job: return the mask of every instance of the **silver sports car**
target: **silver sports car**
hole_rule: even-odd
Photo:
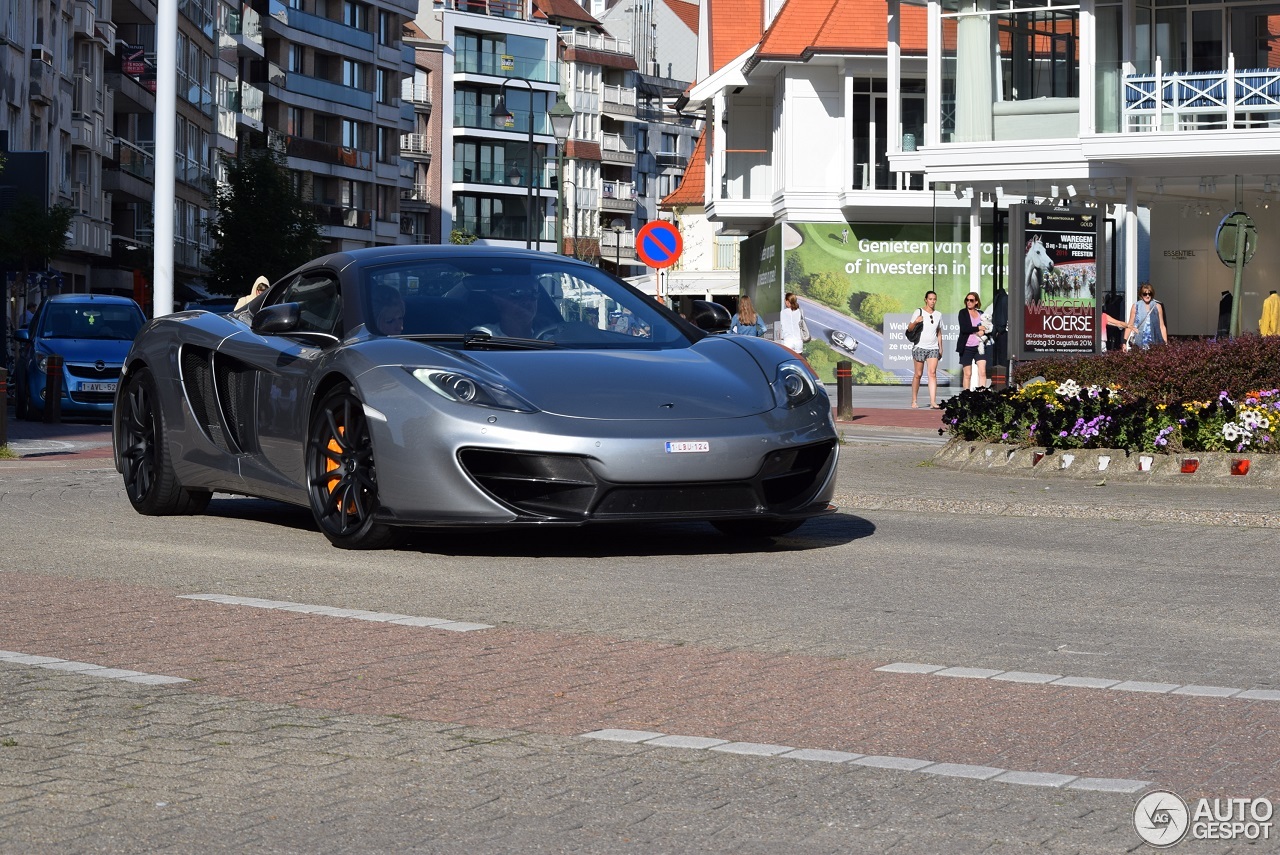
[[[253,495],[310,507],[322,532],[340,548],[386,546],[400,527],[542,525],[701,519],[732,535],[776,537],[831,509],[838,446],[828,396],[804,363],[778,344],[763,339],[710,335],[631,287],[594,267],[562,256],[474,246],[407,246],[356,250],[322,257],[284,277],[238,313],[182,312],[151,320],[133,342],[119,387],[114,420],[115,459],[131,503],[143,515],[199,513],[214,492]]]

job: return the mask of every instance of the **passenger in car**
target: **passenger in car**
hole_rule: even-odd
[[[382,335],[400,335],[404,332],[405,306],[402,296],[396,288],[386,285],[377,285],[372,293],[373,322],[370,326],[374,333]]]

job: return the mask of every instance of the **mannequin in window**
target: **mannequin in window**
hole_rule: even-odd
[[[1231,318],[1233,303],[1233,295],[1228,291],[1222,291],[1219,306],[1219,311],[1217,329],[1217,338],[1226,338],[1230,336]]]
[[[1275,290],[1271,290],[1263,303],[1262,313],[1259,324],[1260,334],[1264,336],[1272,336],[1280,334],[1280,298]]]

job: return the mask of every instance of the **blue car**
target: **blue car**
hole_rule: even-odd
[[[74,416],[109,416],[113,409],[115,395],[124,359],[145,319],[143,312],[133,300],[123,297],[89,294],[64,294],[50,297],[40,306],[29,326],[16,332],[21,347],[15,375],[15,410],[18,418],[41,419],[46,404],[47,360],[52,354],[63,359],[61,413]]]

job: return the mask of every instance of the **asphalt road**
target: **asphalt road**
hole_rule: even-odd
[[[1126,852],[1140,846],[1130,818],[1139,792],[1161,785],[1186,795],[1280,798],[1280,633],[1275,623],[1276,492],[1268,481],[1242,487],[1115,483],[955,471],[933,464],[934,446],[912,443],[909,430],[852,430],[843,452],[837,513],[773,543],[731,542],[698,523],[580,532],[417,534],[398,550],[358,555],[329,548],[305,512],[259,500],[218,496],[204,517],[149,519],[132,513],[107,459],[0,463],[6,558],[0,577],[0,650],[192,681],[157,686],[72,672],[58,662],[0,661],[0,851],[142,851],[817,852]],[[825,763],[790,751],[768,756],[585,737],[603,728],[844,753]],[[952,676],[876,670],[898,662],[990,670]],[[487,625],[465,633],[389,621],[398,615]],[[249,606],[230,597],[344,609],[338,615]],[[1228,843],[1186,843],[1175,851],[1232,851]],[[1049,685],[1020,681],[1019,672],[1065,678]],[[1195,686],[1223,687],[1232,697],[1204,697]]]

